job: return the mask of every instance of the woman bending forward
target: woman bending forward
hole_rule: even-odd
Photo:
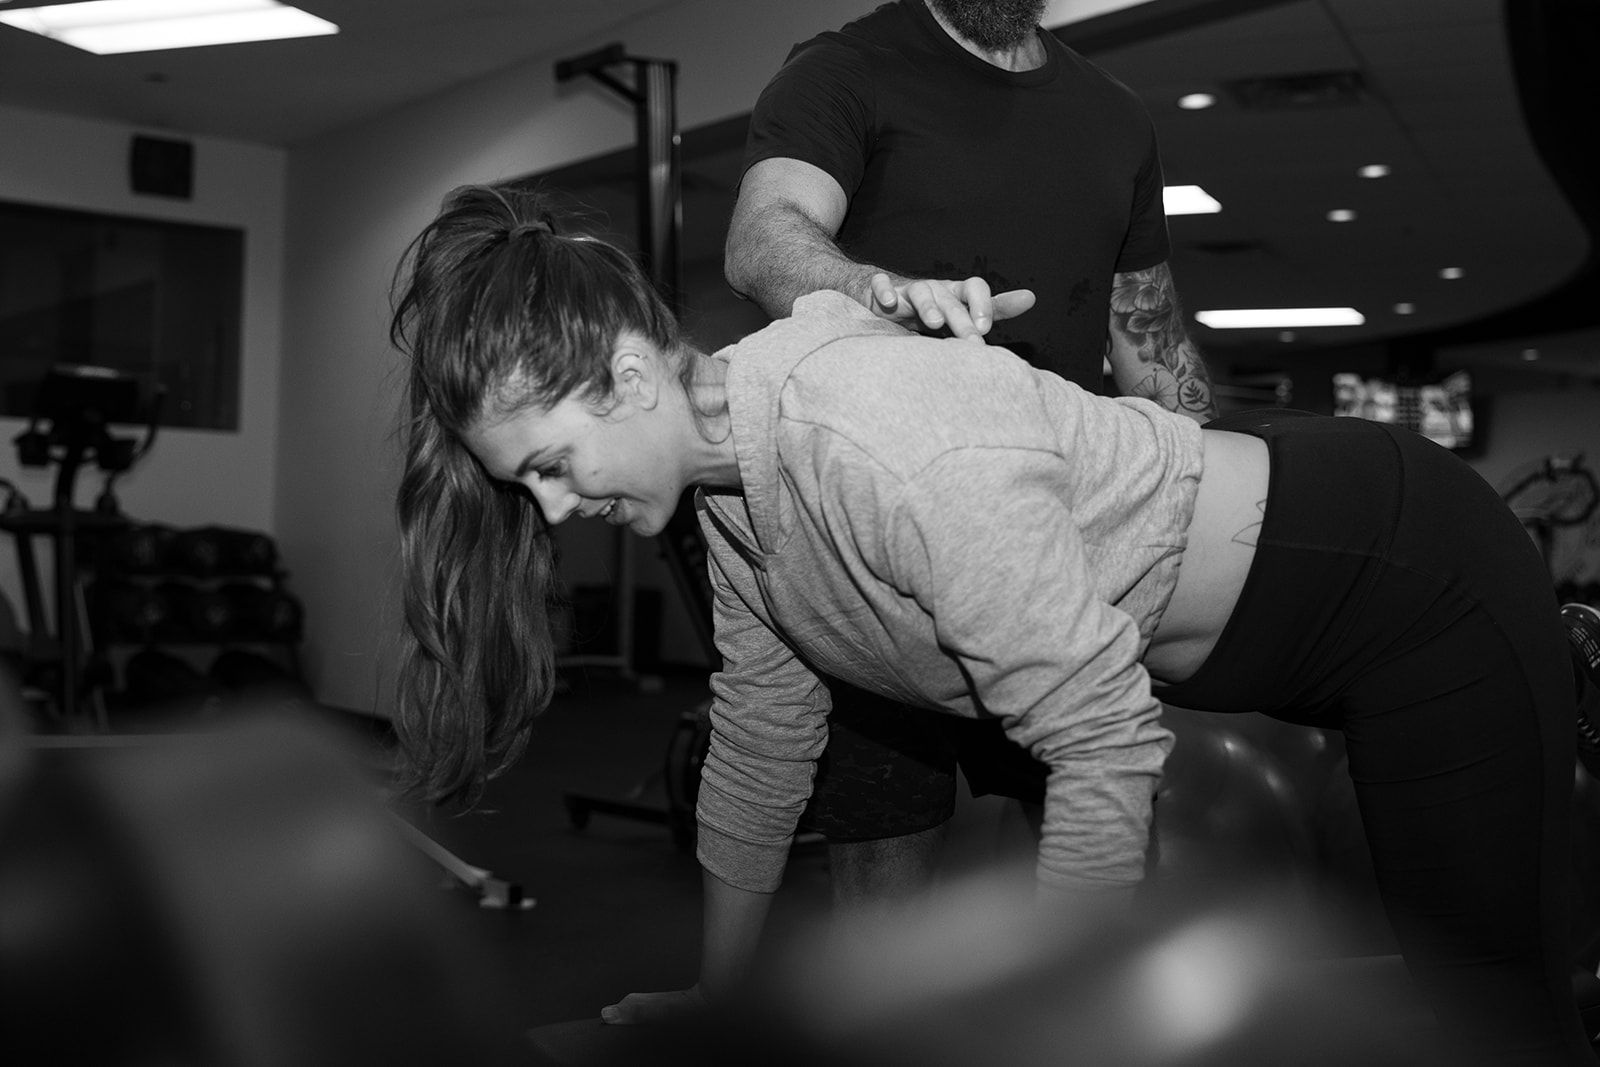
[[[408,607],[399,727],[425,794],[469,798],[519,754],[550,694],[552,651],[546,613],[554,578],[548,526],[593,517],[648,537],[662,531],[690,486],[707,542],[721,670],[713,678],[712,731],[696,810],[706,909],[701,981],[682,998],[715,1000],[749,962],[827,736],[829,676],[941,714],[993,718],[1050,770],[1037,876],[1047,892],[1121,894],[1141,880],[1156,786],[1171,744],[1160,706],[1258,713],[1343,732],[1381,894],[1408,965],[1448,1029],[1510,1063],[1595,1063],[1572,1000],[1567,957],[1566,848],[1575,753],[1572,673],[1547,571],[1520,523],[1472,469],[1421,436],[1367,422],[1268,409],[1200,426],[1139,399],[1097,397],[993,347],[908,333],[833,292],[802,298],[791,316],[712,356],[691,348],[644,276],[620,249],[554,228],[534,194],[504,186],[459,189],[410,248],[399,283],[393,335],[410,356],[408,457],[398,500]],[[627,998],[606,1017],[636,1018],[657,994]]]

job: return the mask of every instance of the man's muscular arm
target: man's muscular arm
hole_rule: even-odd
[[[1164,262],[1149,269],[1115,274],[1111,296],[1107,354],[1115,383],[1122,394],[1149,398],[1166,408],[1205,423],[1217,415],[1210,378],[1199,351],[1188,336],[1170,269]]]
[[[728,232],[725,249],[725,276],[732,289],[756,303],[772,318],[786,317],[798,297],[819,290],[838,290],[865,304],[870,293],[868,281],[877,268],[848,259],[833,241],[848,209],[848,198],[836,181],[822,169],[791,159],[771,159],[754,164],[744,175]]]
[[[755,302],[772,318],[786,317],[798,297],[820,290],[839,290],[884,318],[915,328],[935,330],[948,327],[954,336],[982,337],[996,318],[1007,318],[1029,309],[1035,301],[1026,289],[992,296],[984,279],[924,280],[897,277],[873,265],[856,262],[839,249],[834,239],[848,210],[848,197],[835,180],[822,169],[793,159],[773,158],[754,164],[743,177],[725,248],[725,276],[734,291]]]

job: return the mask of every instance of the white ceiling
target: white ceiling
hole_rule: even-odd
[[[1168,183],[1199,183],[1224,203],[1221,215],[1173,218],[1174,266],[1188,308],[1351,303],[1369,316],[1365,328],[1300,331],[1293,340],[1199,330],[1207,348],[1280,346],[1281,355],[1461,324],[1524,303],[1558,286],[1587,261],[1588,238],[1536,153],[1523,123],[1501,22],[1501,0],[1265,0],[1233,6],[1254,11],[1090,54],[1144,97],[1159,128]],[[608,36],[625,43],[629,18],[690,0],[301,0],[298,5],[342,27],[337,37],[98,57],[0,25],[0,104],[118,120],[148,128],[287,146],[384,113],[521,61]],[[1182,112],[1172,103],[1180,95],[1237,79],[1357,71],[1369,91],[1358,103],[1251,111],[1229,97],[1209,112]],[[1468,362],[1536,366],[1600,379],[1600,333],[1569,331],[1558,338],[1535,338],[1544,355],[1537,365],[1523,362],[1527,336],[1458,348]],[[690,184],[724,198],[736,178],[737,150],[685,162],[698,181],[686,184],[685,219],[693,218]],[[1356,177],[1357,165],[1388,162],[1394,175],[1374,182]],[[1143,10],[1170,11],[1203,6],[1207,0],[1156,0]],[[1354,223],[1330,223],[1323,213],[1342,206],[1359,212]],[[1075,2],[1104,10],[1106,0],[1055,0],[1051,12],[1070,12]],[[1466,270],[1460,281],[1441,281],[1436,272],[1449,265]],[[1401,300],[1416,305],[1411,317],[1391,310]]]
[[[669,8],[684,0],[293,0],[294,5],[340,26],[338,35],[215,47],[99,56],[0,25],[0,104],[127,121],[149,127],[284,146],[376,116],[536,56],[614,29],[623,34],[630,19],[642,12]],[[49,0],[0,0],[0,7],[46,6]]]
[[[1590,249],[1587,235],[1530,141],[1513,78],[1499,0],[1296,0],[1094,57],[1142,94],[1160,126],[1167,181],[1201,183],[1225,204],[1222,214],[1173,218],[1174,266],[1188,307],[1354,305],[1369,318],[1363,329],[1303,331],[1293,344],[1328,344],[1442,328],[1511,309],[1553,289],[1583,265]],[[1236,79],[1330,71],[1359,71],[1370,94],[1364,102],[1340,106],[1251,111],[1229,101],[1204,112],[1182,112],[1172,102],[1182,93]],[[1542,340],[1541,367],[1600,376],[1600,334]],[[1526,338],[1476,348],[1477,361],[1519,364]],[[1362,180],[1355,168],[1376,161],[1392,165],[1391,177]],[[1332,223],[1325,216],[1331,208],[1356,209],[1356,222]],[[1437,271],[1454,265],[1466,271],[1459,281],[1442,280]],[[1394,313],[1401,301],[1416,306],[1410,317]]]

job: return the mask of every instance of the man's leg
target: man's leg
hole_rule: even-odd
[[[818,768],[812,801],[800,823],[801,830],[818,833],[826,838],[835,907],[868,913],[876,906],[902,903],[931,886],[937,873],[946,825],[954,811],[956,791],[955,764],[938,713],[907,707],[834,681],[829,685],[834,707],[829,720],[830,741]]]
[[[947,823],[941,823],[924,831],[872,840],[828,842],[828,851],[834,907],[842,913],[862,914],[883,907],[891,908],[909,900],[931,887],[937,874]]]
[[[973,797],[1003,798],[993,851],[995,861],[1005,863],[1021,858],[1036,860],[1042,828],[1045,792],[1048,769],[1006,736],[999,720],[958,720],[949,727],[957,753],[958,764]]]

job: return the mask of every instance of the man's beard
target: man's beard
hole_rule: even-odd
[[[928,0],[929,4],[960,34],[975,45],[989,51],[998,51],[1016,47],[1031,38],[1042,16],[1048,0]]]

